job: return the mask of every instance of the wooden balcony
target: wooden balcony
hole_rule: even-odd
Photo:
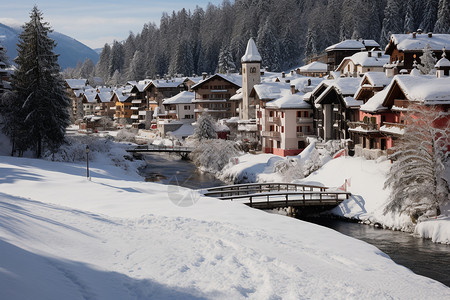
[[[357,122],[349,122],[348,125],[350,130],[357,131],[358,131],[358,129],[362,131],[377,131],[379,130],[378,125],[377,123],[373,123]]]
[[[407,108],[408,107],[410,102],[407,100],[395,99],[394,102],[394,106],[403,108]]]
[[[279,124],[277,125],[281,124],[281,119],[278,117],[269,117],[268,119],[269,123],[270,123]]]
[[[312,117],[308,118],[304,117],[297,117],[296,121],[298,125],[299,124],[307,123],[311,123],[313,122],[313,118]]]

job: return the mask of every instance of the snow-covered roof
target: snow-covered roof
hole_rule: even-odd
[[[428,43],[429,47],[430,46],[433,51],[441,51],[443,48],[450,49],[450,34],[434,34],[430,37],[426,34],[416,34],[414,39],[412,33],[410,34],[392,34],[391,37],[390,42],[396,45],[398,50],[405,52],[406,51],[422,51]],[[388,44],[387,49],[390,44]]]
[[[165,105],[172,104],[191,104],[193,99],[194,99],[195,95],[193,92],[185,91],[183,91],[170,98],[167,98],[163,100],[163,104]]]
[[[392,80],[392,78],[386,76],[385,72],[366,72],[363,77],[363,82],[366,77],[368,81],[369,81],[372,87],[384,87],[388,85]]]
[[[376,41],[372,40],[345,40],[343,41],[333,45],[326,48],[325,51],[340,50],[357,50],[368,47],[380,47],[380,46]]]
[[[384,64],[389,63],[390,57],[389,55],[385,55],[380,51],[364,51],[362,52],[358,52],[348,57],[344,58],[342,62],[339,65],[336,70],[340,70],[348,61],[352,61],[354,65],[359,65],[363,67],[383,67]],[[370,52],[370,57],[369,55]]]
[[[181,78],[177,77],[176,78],[168,79],[161,79],[153,80],[147,83],[145,87],[149,86],[151,84],[158,88],[175,88],[179,86],[183,83],[184,79],[185,78]],[[140,81],[138,84],[142,84]]]
[[[253,38],[250,38],[248,42],[245,54],[242,56],[241,61],[242,62],[261,62],[262,60],[261,56],[259,53]]]
[[[450,62],[445,56],[443,57],[436,63],[435,68],[450,67]]]
[[[298,93],[294,94],[290,93],[292,94],[287,94],[283,96],[280,98],[267,102],[266,105],[267,108],[290,109],[308,109],[312,108],[310,104],[304,101],[303,96],[304,98],[304,93]]]
[[[351,96],[346,96],[348,97],[344,97],[344,102],[347,108],[352,107],[358,107],[363,104],[363,101],[361,100],[355,100],[355,98]]]
[[[372,112],[372,113],[380,111],[387,110],[388,108],[383,106],[383,103],[392,85],[392,82],[391,84],[381,91],[377,93],[373,96],[364,104],[360,106],[360,110],[363,111],[368,112]]]
[[[253,88],[258,95],[260,100],[271,100],[276,99],[282,96],[282,90],[288,88],[287,84],[283,82],[266,82],[264,83],[255,85]]]
[[[68,86],[72,89],[82,89],[86,86],[87,82],[87,79],[67,79],[65,80]]]
[[[111,92],[102,92],[97,94],[100,101],[104,103],[106,102],[110,102],[112,96]]]
[[[242,75],[236,74],[238,73],[228,74],[221,74],[217,73],[212,76],[200,81],[196,84],[191,87],[193,89],[197,88],[199,86],[205,82],[210,80],[214,78],[215,77],[220,77],[225,80],[234,84],[237,86],[241,87],[242,85]]]
[[[327,64],[321,62],[315,61],[307,65],[305,65],[299,68],[300,70],[300,72],[327,72]]]
[[[304,93],[310,92],[323,81],[325,80],[324,78],[314,77],[305,77],[303,76],[298,78],[290,80],[289,86],[290,85],[294,85],[296,89]]]
[[[409,101],[419,102],[427,105],[446,104],[450,104],[450,77],[437,78],[434,76],[407,76],[397,75],[393,79],[400,87]]]
[[[190,124],[186,123],[184,123],[181,127],[171,133],[178,138],[182,138],[187,137],[193,135],[194,131],[194,127]]]
[[[334,80],[328,81],[327,82],[328,86],[332,86],[335,87],[337,91],[341,93],[344,97],[348,95],[353,96],[358,89],[359,87],[361,82],[361,78],[347,77],[340,77]]]

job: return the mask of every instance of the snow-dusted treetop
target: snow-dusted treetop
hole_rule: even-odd
[[[321,62],[315,61],[307,65],[305,65],[299,68],[301,72],[327,72],[327,64]]]
[[[428,43],[433,51],[439,51],[443,49],[443,48],[450,49],[450,34],[432,34],[430,38],[428,34],[416,34],[414,39],[413,34],[392,34],[390,42],[386,47],[386,52],[390,46],[392,48],[392,44],[396,45],[398,50],[403,51],[422,51]]]
[[[250,38],[247,45],[246,51],[241,60],[242,63],[247,62],[261,62],[262,60],[260,53],[259,53],[255,43],[253,39],[251,38]]]
[[[170,98],[167,98],[163,100],[163,104],[165,105],[172,104],[191,104],[195,96],[193,92],[185,91],[183,91]]]
[[[328,52],[334,50],[360,50],[360,49],[369,47],[374,48],[379,48],[380,46],[376,41],[372,40],[345,40],[343,41],[338,43],[330,46],[324,50]]]

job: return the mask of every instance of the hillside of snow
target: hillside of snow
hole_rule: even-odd
[[[91,163],[91,181],[86,179],[85,163],[69,163],[2,156],[0,162],[0,299],[245,299],[282,299],[317,298],[348,299],[422,298],[445,299],[450,298],[450,289],[435,281],[415,274],[403,267],[396,264],[375,247],[325,228],[298,220],[253,209],[241,204],[204,197],[191,190],[142,181],[135,173],[107,163],[100,157]]]

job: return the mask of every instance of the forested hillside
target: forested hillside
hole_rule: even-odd
[[[136,34],[131,33],[124,43],[115,41],[112,45],[105,45],[96,68],[96,76],[102,77],[112,84],[147,77],[151,78],[159,74],[181,74],[188,75],[219,71],[219,57],[221,71],[240,66],[240,58],[244,53],[247,41],[251,36],[255,39],[263,59],[263,66],[272,71],[284,70],[302,64],[305,58],[321,52],[328,46],[347,38],[358,38],[373,39],[385,46],[391,33],[400,33],[411,32],[420,28],[425,32],[430,31],[444,33],[450,32],[450,21],[449,0],[320,0],[237,0],[233,2],[226,0],[219,6],[210,4],[205,9],[198,7],[193,11],[182,10],[163,15],[159,24],[145,24],[142,31]]]

